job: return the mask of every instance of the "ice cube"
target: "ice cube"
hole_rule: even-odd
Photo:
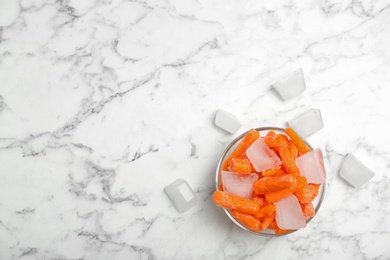
[[[305,138],[313,134],[323,128],[323,123],[321,113],[319,109],[314,109],[314,108],[308,110],[297,117],[293,119],[288,122],[289,126],[295,130],[301,137]]]
[[[177,210],[180,212],[184,212],[196,205],[198,201],[196,194],[195,194],[190,186],[186,181],[182,179],[178,179],[164,188],[165,192],[172,202]]]
[[[222,180],[224,191],[233,194],[243,197],[247,198],[251,198],[251,197],[253,190],[253,184],[258,178],[258,174],[254,173],[248,174],[239,174],[232,172],[227,171],[223,171],[221,172],[222,176]]]
[[[246,153],[247,156],[250,161],[257,172],[260,172],[281,165],[281,161],[277,155],[268,147],[262,138],[258,138],[252,145],[247,148]]]
[[[303,72],[302,67],[294,72],[290,75],[273,84],[273,86],[277,91],[283,99],[288,100],[297,96],[303,92],[306,88],[306,86]]]
[[[19,15],[20,11],[20,8],[19,1],[11,0],[1,0],[0,3],[0,27],[5,26],[3,27],[8,26],[12,24],[16,19]]]
[[[241,126],[241,122],[240,121],[237,117],[230,113],[226,111],[222,110],[218,110],[215,117],[215,124],[221,128],[233,134],[236,133]]]
[[[343,178],[352,185],[357,188],[361,187],[367,182],[375,176],[375,174],[369,169],[359,160],[353,155],[352,154],[348,154],[345,158],[343,162],[339,171],[341,177]]]
[[[326,180],[326,174],[323,159],[322,151],[318,148],[314,150],[300,156],[296,159],[296,163],[299,169],[302,176],[306,177],[308,183],[312,183],[319,184],[324,183]]]
[[[280,229],[287,230],[294,230],[306,227],[306,221],[304,216],[299,202],[295,195],[291,195],[276,202],[275,201],[276,211],[276,222]]]

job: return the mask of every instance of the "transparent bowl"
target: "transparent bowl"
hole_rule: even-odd
[[[223,153],[221,157],[217,166],[216,175],[216,188],[218,191],[221,184],[222,184],[221,177],[221,168],[223,163],[233,151],[241,140],[249,131],[248,130],[233,140],[227,147]],[[269,237],[273,237],[284,236],[295,232],[299,230],[295,230],[282,234],[275,234],[273,230],[268,229],[258,232],[251,230],[246,227],[238,221],[231,215],[230,210],[224,208],[226,215],[238,226],[242,229],[253,234]],[[308,224],[315,216],[319,210],[325,195],[326,186],[326,182],[322,184],[321,183],[317,197],[313,201],[313,205],[315,209],[315,215],[307,220]],[[283,128],[273,127],[260,127],[254,129],[260,132],[260,136],[265,136],[269,131],[273,131],[277,134],[287,134]],[[303,139],[308,146],[313,150],[313,147]]]

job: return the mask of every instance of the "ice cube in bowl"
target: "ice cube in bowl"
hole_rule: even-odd
[[[229,144],[223,153],[221,157],[217,166],[216,173],[216,189],[219,190],[223,188],[222,182],[222,178],[223,172],[222,167],[225,161],[235,149],[242,139],[249,131],[247,131],[236,138]],[[233,217],[230,210],[226,208],[223,208],[226,214],[232,221],[234,223],[241,228],[246,231],[257,235],[271,237],[281,236],[293,233],[298,230],[293,230],[289,232],[281,234],[275,234],[274,230],[267,229],[257,232],[248,228],[239,221]],[[326,181],[320,185],[317,197],[312,201],[315,211],[315,215],[311,217],[306,220],[306,224],[309,223],[317,213],[319,209],[324,198],[326,187]],[[277,134],[283,134],[287,136],[285,129],[276,127],[260,127],[254,129],[260,133],[260,137],[264,137],[269,131],[273,131]],[[314,150],[312,146],[305,141],[305,143],[309,146],[311,150]]]

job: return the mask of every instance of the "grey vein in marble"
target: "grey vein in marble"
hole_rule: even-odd
[[[283,1],[279,2],[233,1],[214,2],[193,0],[173,1],[94,1],[20,0],[20,12],[11,24],[0,27],[0,259],[313,259],[389,259],[390,253],[387,243],[390,237],[389,186],[390,139],[386,138],[389,120],[390,38],[390,4],[386,1],[325,1],[317,2]],[[307,228],[285,237],[272,239],[250,235],[237,228],[210,199],[214,189],[215,168],[225,147],[234,137],[216,128],[212,122],[216,110],[223,109],[234,112],[243,124],[242,129],[271,125],[283,127],[291,119],[311,107],[320,108],[325,128],[307,139],[311,144],[322,149],[328,174],[327,194],[321,209]],[[377,175],[361,189],[354,189],[336,174],[346,153],[355,153]],[[200,199],[198,205],[183,214],[178,213],[163,192],[164,187],[178,178],[187,179]],[[288,102],[283,101],[270,87],[273,83],[301,66],[305,72],[307,88],[302,95]]]

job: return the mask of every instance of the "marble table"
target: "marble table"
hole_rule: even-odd
[[[101,0],[68,1],[20,0],[20,8],[14,20],[0,28],[0,259],[390,259],[390,191],[389,187],[390,151],[389,125],[390,119],[390,6],[388,1],[211,1],[196,0],[146,1]],[[239,134],[253,127],[266,126],[286,127],[286,122],[309,108],[321,109],[324,128],[307,139],[311,144],[323,150],[328,174],[328,189],[323,205],[308,227],[288,236],[269,238],[248,234],[233,224],[221,209],[212,204],[211,196],[215,189],[214,179],[216,164],[227,144]],[[184,213],[178,213],[163,191],[164,187],[178,178],[186,179],[199,197],[198,205]],[[338,171],[347,153],[354,153],[376,176],[361,188],[356,189],[340,178]],[[304,68],[307,90],[296,98],[285,102],[273,89],[271,84],[298,68]],[[244,125],[233,135],[216,127],[213,121],[218,108],[234,113]]]

